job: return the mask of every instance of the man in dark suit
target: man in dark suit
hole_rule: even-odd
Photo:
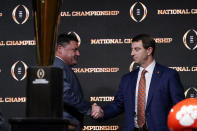
[[[77,64],[78,57],[80,56],[80,53],[78,49],[78,40],[75,33],[73,32],[68,32],[70,33],[61,34],[58,36],[56,50],[56,54],[53,66],[61,68],[63,71],[64,82],[63,86],[64,90],[64,97],[63,95],[64,103],[64,110],[63,117],[72,121],[80,125],[77,131],[81,131],[83,119],[84,114],[85,115],[90,115],[91,111],[91,107],[90,103],[85,100],[82,92],[80,84],[76,76],[71,67],[72,67]]]
[[[123,112],[125,112],[125,131],[168,131],[167,120],[168,114],[173,105],[184,99],[184,91],[180,81],[179,75],[176,71],[161,65],[155,62],[153,56],[155,49],[155,41],[149,35],[145,34],[140,34],[133,38],[131,48],[132,52],[131,55],[133,58],[134,62],[140,65],[139,69],[134,70],[131,72],[123,76],[120,83],[119,88],[114,101],[103,108],[104,113],[103,115],[102,110],[98,110],[92,111],[92,116],[96,119],[102,117],[105,119],[114,117]]]

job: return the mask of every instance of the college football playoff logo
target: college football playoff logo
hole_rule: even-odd
[[[193,87],[188,88],[185,92],[186,93],[184,93],[186,98],[196,98],[197,96],[197,88]]]
[[[75,35],[78,41],[78,45],[79,47],[81,43],[81,39],[79,35],[75,32],[68,32],[68,35],[72,33]]]
[[[138,68],[139,68],[139,64],[138,64],[134,62],[133,61],[130,65],[129,70],[130,72]]]
[[[38,69],[37,72],[37,76],[39,79],[43,79],[45,75],[45,71],[42,69]]]
[[[12,17],[14,21],[18,24],[23,24],[28,20],[29,16],[29,12],[28,8],[24,5],[17,5],[14,9],[12,13]]]
[[[185,47],[190,50],[195,50],[197,47],[197,31],[193,29],[188,30],[184,35],[183,38],[183,42]]]
[[[130,17],[136,22],[141,22],[146,18],[147,14],[147,9],[145,5],[143,3],[139,2],[136,2],[131,6],[130,11]]]
[[[14,63],[11,68],[11,74],[14,79],[18,81],[21,81],[25,79],[27,75],[27,68],[28,68],[26,64],[22,61],[18,61]]]

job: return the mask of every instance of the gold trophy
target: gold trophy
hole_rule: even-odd
[[[26,104],[26,117],[44,117],[53,118],[62,117],[63,107],[63,74],[61,69],[50,66],[52,65],[54,60],[56,40],[58,32],[58,28],[60,21],[60,15],[62,0],[33,0],[33,11],[35,22],[35,30],[37,50],[37,61],[38,66],[28,68],[27,73],[27,86],[26,95],[27,99]]]
[[[48,66],[52,64],[53,62],[55,51],[55,47],[58,30],[58,28],[60,21],[60,14],[62,2],[62,0],[33,0],[33,10],[35,22],[36,43],[37,45],[37,55],[38,65],[41,66]]]

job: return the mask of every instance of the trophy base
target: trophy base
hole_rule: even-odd
[[[27,80],[26,99],[26,116],[29,117],[46,117],[55,118],[59,117],[62,118],[63,112],[63,74],[61,69],[55,67],[37,66],[36,67],[32,67],[28,68],[27,73]]]

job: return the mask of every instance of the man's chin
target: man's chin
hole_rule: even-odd
[[[135,62],[133,63],[138,63],[138,61],[136,60],[132,60]]]
[[[73,63],[72,62],[72,66],[78,65],[77,64],[77,62]]]

